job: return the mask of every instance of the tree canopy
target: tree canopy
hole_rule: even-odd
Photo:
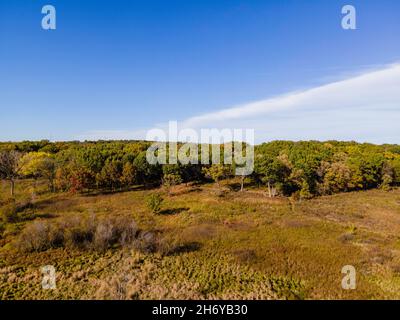
[[[232,176],[235,164],[229,165],[207,165],[195,164],[157,165],[149,164],[146,159],[146,150],[152,143],[143,141],[52,142],[44,141],[32,141],[0,143],[0,178],[10,181],[13,194],[15,179],[27,177],[47,179],[52,190],[79,192],[91,190],[125,188],[137,184],[152,185],[163,184],[169,186],[183,182],[196,181],[205,181],[208,177],[216,182]],[[270,196],[280,195],[289,196],[295,194],[304,198],[320,195],[376,188],[389,189],[400,184],[400,145],[377,145],[366,143],[331,141],[322,142],[314,141],[274,141],[255,146],[254,171],[250,177],[254,185],[264,186]]]

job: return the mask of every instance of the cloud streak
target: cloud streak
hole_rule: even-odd
[[[180,123],[180,128],[191,128],[195,129],[210,128],[236,128],[240,129],[255,128],[256,142],[268,141],[278,139],[305,140],[312,139],[323,140],[332,139],[366,141],[378,143],[400,143],[400,64],[395,64],[343,80],[302,91],[288,93],[283,95],[241,105],[191,117]],[[102,139],[119,137],[132,138],[144,138],[143,131],[110,131],[101,133]],[[92,132],[92,139],[100,135]]]

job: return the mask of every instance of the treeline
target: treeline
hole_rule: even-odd
[[[365,190],[375,188],[389,189],[400,184],[400,145],[385,145],[361,144],[354,142],[339,142],[335,141],[321,142],[312,141],[304,142],[275,141],[257,146],[255,154],[255,178],[269,185],[269,191],[285,195],[296,194],[302,198],[307,198],[317,195],[323,195],[358,190]]]
[[[193,181],[203,182],[211,179],[216,182],[233,176],[234,165],[185,165],[181,164],[171,165],[150,165],[146,159],[146,151],[151,143],[142,141],[57,142],[53,143],[48,141],[28,142],[0,143],[0,178],[10,182],[12,196],[14,192],[14,183],[21,178],[47,179],[50,191],[86,192],[96,190],[114,190],[139,185],[156,185],[163,184],[167,186]],[[280,195],[304,198],[334,193],[377,188],[389,189],[400,184],[400,145],[379,145],[332,141],[325,142],[309,141],[305,142],[276,141],[255,146],[254,173],[250,176],[242,178],[250,185],[264,187],[270,196]]]

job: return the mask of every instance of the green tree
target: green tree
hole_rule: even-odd
[[[214,182],[216,182],[219,187],[219,183],[221,179],[223,179],[231,175],[231,171],[229,167],[221,164],[215,164],[208,167],[203,167],[203,172],[207,178],[211,178]]]
[[[183,181],[181,174],[182,170],[181,166],[178,164],[170,164],[166,165],[163,165],[162,169],[163,173],[162,183],[167,190],[169,195],[171,187],[182,183]]]
[[[114,161],[109,161],[105,164],[100,173],[96,177],[96,179],[99,185],[106,188],[110,188],[113,190],[121,186],[120,185],[122,174],[122,164],[120,161],[112,160]]]
[[[273,154],[257,154],[255,161],[255,173],[261,181],[261,182],[267,186],[268,194],[270,198],[276,195],[277,191],[280,191],[285,194],[286,192],[286,186],[288,178],[291,172],[291,165],[287,162],[285,162],[286,158],[284,157],[278,157]]]
[[[395,171],[394,169],[389,162],[385,162],[382,169],[382,182],[380,186],[380,188],[387,191],[391,189],[394,183],[395,175]]]
[[[146,197],[146,204],[149,209],[152,213],[159,213],[161,209],[161,205],[163,201],[163,200],[162,196],[158,193],[153,193]]]
[[[303,180],[302,185],[300,190],[299,195],[301,199],[309,199],[313,197],[313,195],[310,190],[310,187],[307,181],[305,180]]]
[[[393,171],[393,184],[396,185],[400,185],[400,155],[397,155],[390,160],[390,166],[392,167]]]
[[[137,179],[137,170],[135,166],[130,162],[126,162],[123,166],[122,173],[120,180],[121,184],[126,187],[127,187],[131,186],[135,184]]]
[[[146,158],[146,152],[141,152],[135,159],[133,163],[133,164],[137,169],[137,175],[139,182],[145,185],[152,183],[160,183],[161,181],[162,173],[162,169],[160,165],[158,164],[153,165],[153,164],[148,163],[147,159]]]
[[[325,172],[323,180],[323,193],[329,194],[333,193],[344,192],[348,191],[356,187],[357,185],[355,182],[351,168],[347,164],[343,162],[337,162],[329,164]]]
[[[169,173],[163,175],[163,184],[166,188],[169,195],[170,193],[171,187],[177,185],[181,184],[183,180],[179,174]]]

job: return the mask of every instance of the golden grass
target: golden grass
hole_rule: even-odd
[[[0,299],[238,299],[400,299],[400,190],[387,192],[376,190],[335,195],[294,203],[285,198],[268,199],[261,189],[242,193],[231,191],[219,192],[214,185],[194,186],[181,185],[173,188],[171,196],[165,196],[160,214],[150,214],[144,199],[152,190],[142,190],[102,195],[79,195],[38,193],[34,202],[34,219],[61,219],[66,216],[87,216],[93,214],[100,216],[117,215],[132,217],[142,229],[160,232],[166,244],[171,244],[175,251],[164,254],[147,254],[115,248],[102,253],[65,249],[52,249],[41,253],[22,254],[15,251],[12,244],[29,220],[7,227],[15,231],[4,232],[0,252]],[[57,272],[57,290],[41,290],[40,265],[55,265]],[[341,288],[342,266],[351,264],[357,269],[357,289],[348,291]],[[28,196],[28,185],[32,182],[21,182],[17,190],[22,198]],[[5,198],[6,185],[2,187],[0,198]]]

